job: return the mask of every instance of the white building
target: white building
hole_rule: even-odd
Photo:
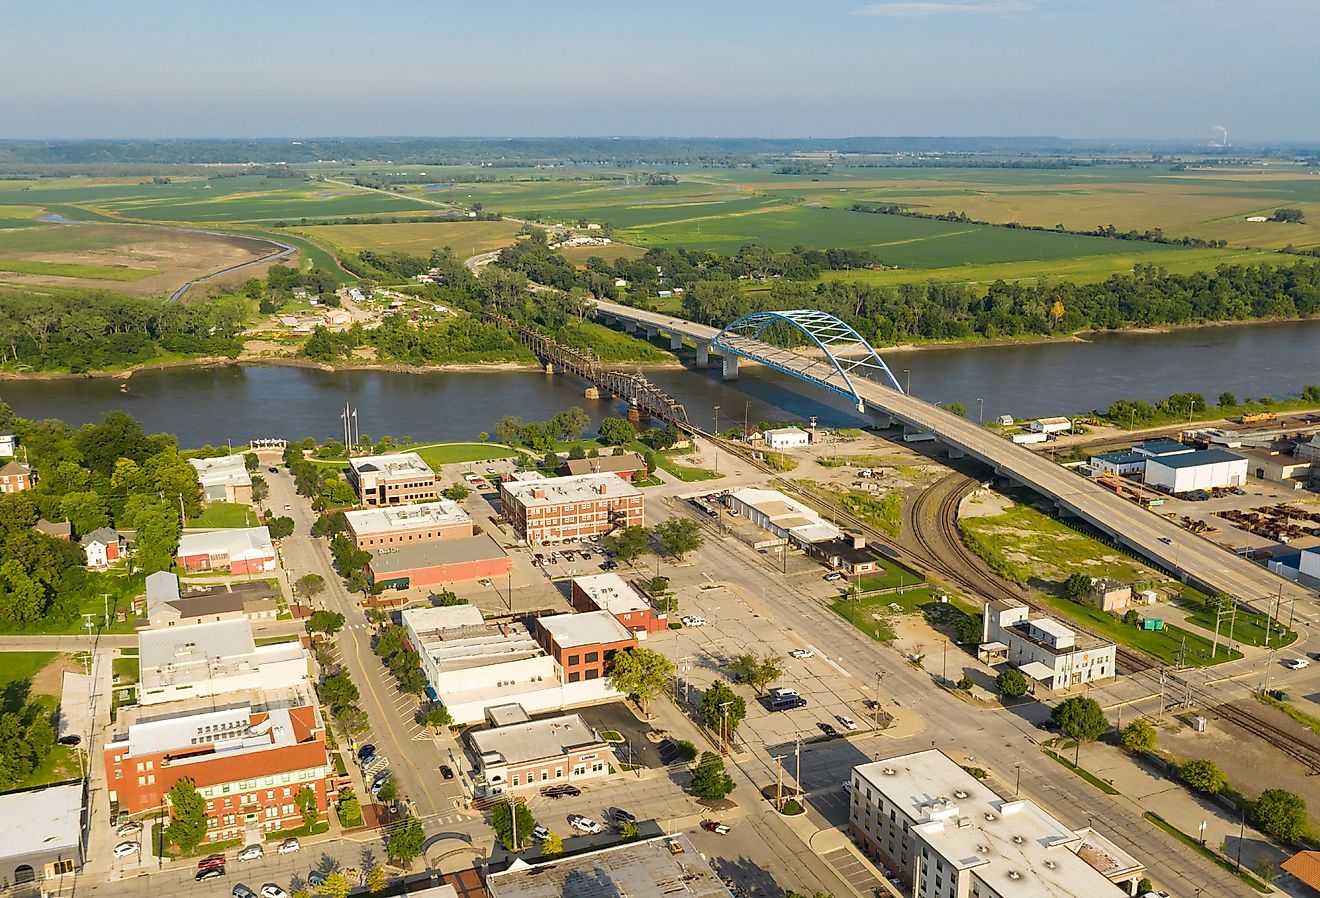
[[[89,568],[103,569],[119,559],[123,553],[124,539],[117,531],[109,527],[102,527],[83,536],[79,543],[85,552],[86,563]]]
[[[1146,463],[1145,474],[1145,485],[1175,494],[1222,487],[1241,486],[1247,482],[1248,460],[1224,449],[1214,448],[1150,458]]]
[[[0,794],[0,874],[7,887],[29,886],[33,883],[44,883],[39,888],[41,894],[54,894],[62,889],[64,876],[71,877],[82,868],[84,840],[84,781]],[[15,894],[25,894],[21,888]]]
[[[203,500],[207,502],[220,501],[242,504],[250,504],[252,500],[251,491],[251,478],[242,455],[231,455],[212,458],[199,458],[189,459],[189,463],[197,470]]]
[[[843,534],[836,527],[820,518],[819,514],[812,509],[776,490],[745,488],[731,492],[724,500],[730,509],[778,538],[778,542],[791,542],[803,547],[840,538]]]
[[[299,640],[260,646],[255,645],[250,622],[245,619],[228,619],[188,625],[144,630],[139,634],[140,704],[149,705],[202,696],[218,696],[245,690],[269,691],[307,686],[311,683],[310,657]]]
[[[630,896],[671,896],[675,898],[732,898],[732,894],[688,836],[681,833],[625,843],[559,858],[552,863],[531,865],[517,857],[506,870],[486,876],[485,886],[492,898],[598,898]]]
[[[977,655],[988,664],[1007,661],[1028,677],[1055,691],[1094,682],[1111,679],[1115,676],[1116,648],[1114,644],[1077,633],[1057,621],[1044,617],[1031,618],[1029,607],[1016,600],[999,600],[986,604],[983,616],[983,639]]]
[[[1066,417],[1046,417],[1035,419],[1028,424],[1028,428],[1031,432],[1048,434],[1069,432],[1072,428],[1072,421]]]
[[[13,432],[5,431],[0,431],[0,457],[14,457],[16,450],[16,436]]]
[[[1097,476],[1105,474],[1121,476],[1140,473],[1144,471],[1148,456],[1141,453],[1129,450],[1104,453],[1089,457],[1089,463],[1092,470]]]
[[[869,856],[875,857],[908,885],[914,898],[1103,898],[1134,894],[1146,867],[1091,828],[1073,831],[1029,800],[1004,800],[940,751],[929,750],[856,766],[852,772],[848,829]]]
[[[406,452],[350,459],[347,479],[354,487],[364,505],[396,505],[436,499],[438,495],[436,477],[433,471],[416,452]]]
[[[1292,555],[1275,557],[1267,562],[1268,569],[1286,579],[1320,591],[1320,548],[1311,548]]]
[[[797,426],[765,430],[763,434],[766,445],[771,449],[779,451],[805,447],[810,443],[809,434]]]
[[[1195,446],[1185,444],[1171,438],[1157,438],[1144,441],[1133,446],[1131,451],[1147,457],[1161,457],[1185,454],[1197,451]]]

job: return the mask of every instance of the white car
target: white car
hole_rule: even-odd
[[[264,883],[260,889],[260,895],[264,898],[288,898],[288,893],[275,883]]]
[[[598,834],[603,832],[603,826],[597,821],[589,817],[573,814],[568,817],[569,824],[574,829],[587,834]]]
[[[116,845],[113,851],[114,858],[124,858],[136,854],[140,852],[140,843],[135,841],[125,841]]]
[[[702,617],[688,615],[681,618],[682,624],[687,627],[700,627],[706,625],[706,620]]]
[[[828,582],[833,582],[844,579],[844,575],[837,571],[826,574],[823,579]]]
[[[845,794],[851,794],[852,790],[852,784],[851,780],[843,780],[842,783],[842,789]]]
[[[814,652],[808,649],[802,649],[800,648],[792,650],[788,653],[790,657],[797,659],[805,659],[814,657]]]
[[[259,859],[264,857],[264,849],[262,845],[254,843],[246,846],[239,851],[236,856],[237,860],[244,861]]]
[[[277,850],[277,854],[285,854],[299,851],[301,846],[299,840],[295,837],[289,837],[281,842]]]
[[[143,826],[141,822],[132,821],[122,825],[116,830],[116,834],[121,837],[129,837],[139,835],[143,830]]]
[[[848,731],[856,731],[859,727],[853,719],[845,715],[836,715],[836,719],[843,728]]]
[[[1293,670],[1300,670],[1309,667],[1310,661],[1304,658],[1286,658],[1281,663],[1286,667]]]

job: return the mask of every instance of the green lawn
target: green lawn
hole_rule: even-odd
[[[0,652],[0,690],[12,683],[29,681],[55,658],[56,652]]]
[[[225,502],[217,501],[206,505],[202,515],[188,522],[189,528],[238,528],[258,526],[257,514],[250,506]]]
[[[1239,608],[1231,624],[1233,641],[1257,647],[1265,647],[1267,630],[1271,623],[1268,615]],[[1199,593],[1189,596],[1185,589],[1184,598],[1177,600],[1177,604],[1190,612],[1187,621],[1213,634],[1216,626],[1216,613],[1204,606],[1204,597]],[[1273,624],[1270,644],[1276,647],[1289,645],[1297,639],[1297,633],[1279,624]],[[1222,616],[1220,626],[1221,643],[1226,642],[1230,631],[1230,617]]]
[[[431,445],[402,450],[403,451],[414,451],[430,466],[435,470],[444,465],[468,462],[486,461],[514,457],[520,454],[514,449],[501,443],[457,442]]]
[[[115,686],[122,687],[138,682],[140,666],[138,657],[117,657],[112,660],[112,669]]]
[[[76,613],[66,620],[41,620],[26,628],[0,627],[0,633],[37,635],[38,634],[63,635],[87,633],[86,620],[88,614],[93,624],[93,632],[100,631],[104,615],[108,611],[110,622],[107,632],[115,634],[131,634],[136,632],[131,602],[145,592],[145,575],[138,574],[130,578],[120,571],[90,573],[88,589],[80,599]],[[118,611],[125,611],[125,619],[122,623],[116,620]]]
[[[710,470],[683,465],[673,460],[671,453],[656,452],[656,457],[659,468],[683,482],[696,482],[717,479],[723,475]]]
[[[872,639],[881,639],[884,634],[891,632],[889,621],[895,614],[911,611],[935,601],[938,589],[927,586],[906,591],[901,595],[884,595],[857,599],[839,598],[830,605],[831,610],[843,617]],[[886,625],[877,631],[877,624],[883,621]],[[901,606],[899,611],[894,610],[891,605]]]
[[[1189,666],[1208,666],[1243,657],[1240,652],[1231,651],[1224,646],[1226,639],[1221,639],[1219,648],[1213,661],[1211,657],[1212,640],[1204,634],[1167,624],[1163,631],[1144,631],[1134,624],[1125,624],[1117,617],[1093,607],[1079,604],[1058,596],[1038,595],[1039,599],[1049,606],[1059,617],[1073,621],[1118,643],[1143,651],[1167,664],[1177,663],[1185,639],[1186,651],[1182,661]],[[1151,615],[1158,616],[1158,609]]]
[[[881,557],[876,556],[877,565],[883,570],[875,574],[865,575],[860,578],[860,586],[863,591],[886,589],[903,586],[912,586],[924,582],[924,578],[915,572]],[[849,578],[849,583],[856,582],[855,578]]]

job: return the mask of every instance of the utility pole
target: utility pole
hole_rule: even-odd
[[[1020,784],[1022,763],[1020,762],[1014,765],[1016,773],[1014,798],[1017,799],[1020,797]]]
[[[943,681],[946,687],[949,681],[947,674],[947,650],[949,642],[947,635],[944,640],[942,654],[942,666],[943,664],[942,677]]]
[[[800,770],[801,760],[801,740],[799,737],[795,742],[795,797],[800,800],[802,795],[801,774]]]
[[[776,762],[776,799],[775,804],[776,810],[782,810],[782,764],[780,755],[774,755],[773,757]]]

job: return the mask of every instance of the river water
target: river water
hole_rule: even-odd
[[[217,368],[177,368],[136,373],[121,393],[119,378],[0,381],[0,396],[25,418],[58,418],[74,425],[97,420],[107,411],[120,408],[138,417],[148,431],[174,432],[184,447],[271,436],[324,438],[341,434],[340,413],[346,401],[357,408],[363,435],[408,435],[424,441],[473,439],[506,413],[539,421],[572,404],[584,407],[593,419],[622,413],[620,403],[582,399],[583,384],[574,378],[530,372],[460,372],[413,374],[379,371],[327,372],[303,368],[237,365]],[[1304,385],[1320,383],[1320,320],[1243,326],[1188,329],[1162,334],[1104,334],[1085,342],[951,348],[891,353],[886,359],[901,382],[910,379],[912,393],[934,402],[960,402],[976,417],[983,399],[985,419],[1004,414],[1021,417],[1086,412],[1121,398],[1156,400],[1178,391],[1201,391],[1211,402],[1226,389],[1241,397],[1296,397]],[[710,428],[718,404],[722,422],[817,418],[826,426],[854,425],[863,421],[846,402],[787,376],[749,365],[738,382],[721,382],[719,371],[658,370],[647,376],[684,402],[693,423]]]

